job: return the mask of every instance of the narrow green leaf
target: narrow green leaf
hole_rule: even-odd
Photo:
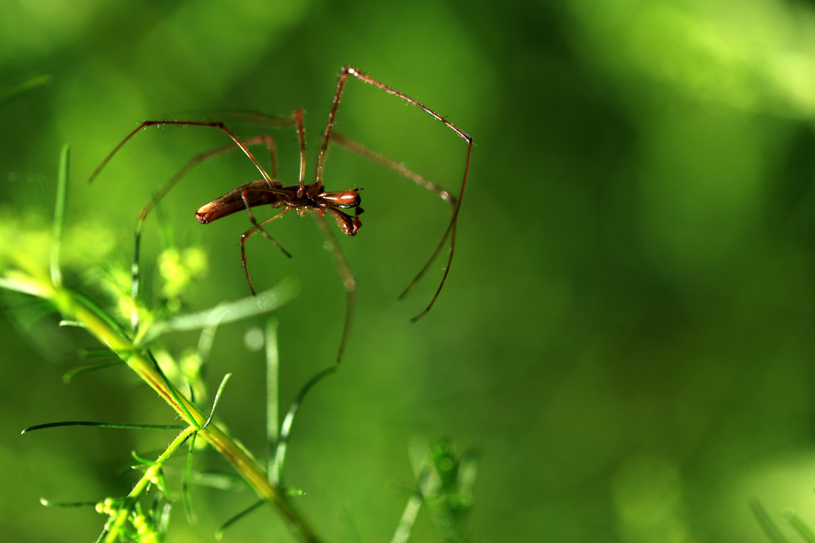
[[[57,192],[53,225],[53,238],[51,246],[50,272],[52,282],[55,287],[60,287],[62,284],[62,275],[59,261],[63,234],[64,218],[67,196],[67,185],[69,172],[70,146],[66,143],[62,148],[60,157]]]
[[[182,477],[182,497],[187,518],[190,524],[197,524],[197,516],[193,509],[190,488],[190,477],[192,470],[192,464],[195,441],[198,433],[195,433],[191,436],[184,473]]]
[[[423,498],[421,492],[417,486],[417,489],[410,497],[403,512],[400,522],[390,543],[406,543],[409,537],[416,520],[419,511],[423,502]]]
[[[60,327],[78,327],[83,328],[85,327],[84,323],[83,323],[76,321],[62,320],[58,323]]]
[[[182,430],[188,427],[181,425],[154,425],[104,422],[90,421],[65,421],[61,422],[48,423],[32,426],[25,429],[20,433],[23,434],[33,431],[49,428],[72,426],[85,426],[107,428],[132,429],[161,430]]]
[[[63,287],[63,291],[68,295],[72,297],[92,311],[94,315],[101,319],[103,322],[122,338],[128,338],[128,335],[118,322],[114,319],[105,311],[93,302],[78,292],[67,289]],[[94,331],[88,331],[92,334],[95,335]],[[117,353],[118,357],[123,355]],[[130,350],[128,352],[124,354],[130,354]],[[127,343],[131,343],[128,339]]]
[[[231,373],[227,373],[222,380],[215,397],[211,411],[209,416],[202,428],[206,428],[212,420],[216,408],[226,384],[232,374]]]
[[[168,391],[176,403],[184,412],[189,420],[198,428],[197,418],[193,417],[187,406],[186,402],[182,401],[176,388],[172,385],[149,348],[145,351],[147,356],[152,362],[156,370],[163,380]]]
[[[349,543],[363,543],[362,532],[357,517],[354,513],[349,504],[346,503],[341,505],[339,512],[339,519],[343,528],[343,532],[345,536],[345,541]]]
[[[794,511],[790,510],[784,513],[784,517],[790,525],[802,539],[808,543],[815,543],[815,532],[813,532],[812,528],[803,521]]]
[[[251,491],[252,489],[244,479],[231,473],[221,472],[199,472],[194,475],[193,482],[200,485],[223,490],[228,490],[241,492],[246,491]]]
[[[71,383],[74,378],[83,373],[97,370],[119,365],[124,364],[123,360],[117,358],[113,360],[81,366],[67,372],[63,376],[63,382],[67,384]]]
[[[268,450],[267,471],[271,478],[273,472],[275,453],[279,438],[279,354],[277,340],[277,330],[278,322],[275,318],[267,320],[266,334],[267,386],[266,395],[267,417],[267,444]]]
[[[216,532],[215,537],[217,540],[221,540],[223,536],[223,532],[264,504],[264,500],[260,500],[242,511],[225,522]]]
[[[77,353],[79,357],[83,359],[106,358],[115,358],[120,362],[125,362],[121,359],[134,353],[134,350],[114,352],[109,349],[79,349]]]
[[[787,543],[786,539],[782,534],[778,527],[772,520],[764,507],[758,499],[751,499],[749,502],[749,506],[754,517],[769,540],[773,543]]]
[[[163,507],[160,515],[154,514],[153,516],[155,525],[160,536],[165,536],[168,530],[172,503],[168,502]]]
[[[44,506],[48,507],[63,508],[88,507],[95,507],[97,502],[53,502],[44,498],[40,498],[40,503]]]
[[[252,490],[243,478],[231,473],[217,472],[193,472],[191,479],[191,483],[199,485],[222,490],[243,491],[247,491]]]
[[[250,296],[228,303],[219,305],[212,309],[180,316],[164,321],[156,322],[147,332],[143,342],[148,342],[165,333],[176,331],[185,331],[203,328],[215,320],[225,324],[275,310],[291,300],[298,290],[295,280],[285,280],[278,285],[255,296]]]
[[[301,390],[290,407],[284,420],[281,428],[280,437],[274,458],[273,464],[269,474],[270,480],[274,485],[279,485],[282,479],[282,472],[284,464],[287,444],[294,418],[305,396],[313,386],[325,377],[333,373],[338,370],[338,366],[332,366],[320,372],[309,381]]]
[[[53,290],[44,284],[26,275],[15,273],[9,273],[4,277],[0,277],[0,287],[5,289],[48,300],[52,298],[53,294]]]
[[[217,309],[223,305],[218,305],[210,315],[210,319],[203,328],[199,337],[197,348],[197,352],[201,360],[201,365],[204,366],[208,363],[210,353],[214,342],[214,338],[225,312],[223,309],[219,310]]]
[[[157,462],[140,455],[134,451],[131,451],[131,456],[144,467],[147,467],[157,465]],[[131,465],[131,469],[133,468]]]
[[[54,77],[49,74],[34,74],[3,85],[0,89],[0,104],[8,101],[19,95],[23,94],[37,87],[47,85],[53,83]]]

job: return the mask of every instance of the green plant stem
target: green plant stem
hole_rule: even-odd
[[[119,534],[131,511],[133,503],[137,500],[146,487],[158,477],[164,464],[186,440],[188,437],[196,431],[196,427],[192,426],[186,429],[179,434],[161,456],[150,466],[128,495],[126,503],[119,509],[117,514],[107,525],[107,535],[105,539],[105,543],[113,543],[119,539]]]
[[[294,532],[303,542],[316,543],[320,541],[305,520],[278,489],[270,483],[263,469],[242,446],[213,424],[203,427],[208,418],[177,391],[169,389],[169,385],[148,357],[142,354],[120,328],[89,301],[66,288],[40,284],[29,290],[52,301],[65,319],[82,323],[86,330],[114,352],[119,353],[123,360],[177,412],[192,428],[188,431],[196,431],[226,458],[260,497],[274,506],[290,524]]]

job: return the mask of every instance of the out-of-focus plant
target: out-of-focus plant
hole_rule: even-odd
[[[473,505],[473,489],[476,472],[476,457],[472,452],[457,456],[451,443],[444,439],[431,444],[423,439],[415,439],[411,445],[409,452],[414,473],[417,480],[415,490],[405,509],[399,527],[390,543],[402,543],[406,542],[421,505],[426,504],[437,530],[445,543],[461,543],[467,540],[467,521]]]
[[[784,543],[788,540],[783,534],[781,530],[758,499],[754,499],[750,501],[750,508],[754,517],[769,540],[773,543]],[[815,530],[808,524],[796,513],[792,509],[788,509],[783,515],[785,520],[795,533],[803,540],[808,543],[815,543]]]
[[[51,84],[54,78],[49,74],[33,74],[0,84],[0,104],[10,101],[18,96],[38,87]]]

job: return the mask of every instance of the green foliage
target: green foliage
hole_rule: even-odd
[[[278,357],[275,325],[270,323],[267,329],[269,385],[267,393],[268,412],[267,435],[269,455],[268,475],[240,443],[230,436],[222,420],[213,424],[216,409],[231,374],[224,375],[207,418],[199,407],[207,397],[203,372],[218,324],[274,310],[294,296],[291,282],[248,299],[222,303],[212,309],[185,315],[177,315],[196,279],[206,273],[207,255],[198,248],[166,249],[159,255],[160,301],[158,311],[129,294],[125,270],[116,266],[70,273],[95,278],[99,284],[98,293],[106,297],[110,312],[63,284],[63,250],[69,255],[78,249],[72,244],[74,225],[63,225],[67,200],[69,149],[65,145],[61,156],[56,209],[52,229],[46,229],[42,216],[29,222],[12,220],[14,212],[7,211],[10,220],[4,223],[5,243],[0,242],[0,287],[43,300],[59,313],[64,324],[82,328],[110,349],[110,355],[119,357],[163,398],[187,424],[183,425],[151,425],[89,421],[60,421],[28,427],[22,433],[50,428],[83,426],[87,427],[181,431],[155,460],[132,453],[137,462],[133,469],[144,472],[126,497],[107,498],[95,505],[97,512],[108,517],[98,541],[109,543],[126,540],[141,543],[160,543],[166,539],[172,503],[178,499],[165,478],[166,464],[186,442],[189,450],[182,482],[182,497],[189,522],[198,522],[192,505],[193,457],[198,435],[225,457],[262,500],[226,522],[216,534],[219,539],[225,530],[267,501],[288,520],[292,532],[304,542],[319,542],[316,532],[290,503],[289,497],[302,495],[302,490],[281,485],[289,437],[296,413],[310,389],[325,377],[336,371],[336,365],[319,373],[303,386],[279,428],[277,419],[278,389]],[[446,444],[438,444],[423,463],[420,488],[446,541],[459,541],[461,514],[470,505],[473,468],[461,470],[471,474],[459,479],[459,465]],[[203,328],[197,351],[188,351],[180,360],[151,342],[166,332]],[[27,239],[29,248],[51,254],[47,273],[43,258],[19,251],[11,240]],[[89,266],[107,255],[80,250],[89,261],[68,260],[72,265]],[[75,369],[64,376],[67,383],[80,373],[111,366],[107,362]],[[407,534],[411,529],[403,525],[400,532]],[[36,224],[39,232],[24,228]],[[135,275],[130,278],[135,286],[138,279]],[[44,505],[60,505],[43,500]]]
[[[30,248],[44,250],[43,244],[58,246],[62,243],[62,221],[64,213],[68,161],[66,148],[61,165],[59,191],[54,239],[49,239],[45,231],[36,232],[20,231],[20,222],[11,220],[5,224],[6,244],[0,244],[0,287],[38,297],[53,305],[63,319],[79,325],[107,346],[157,391],[190,424],[157,460],[145,466],[145,474],[125,500],[109,502],[102,510],[111,517],[102,536],[105,541],[114,541],[126,535],[139,541],[161,539],[163,531],[156,532],[155,523],[140,511],[138,499],[153,485],[164,499],[169,498],[161,470],[164,463],[191,436],[200,433],[211,442],[216,439],[218,448],[255,487],[259,494],[278,504],[305,540],[315,540],[314,536],[262,474],[262,469],[250,460],[240,445],[224,435],[222,431],[208,428],[212,415],[205,421],[190,399],[183,398],[176,388],[185,381],[179,377],[173,386],[147,346],[127,333],[126,319],[133,307],[123,286],[123,274],[114,269],[98,275],[109,279],[103,287],[117,311],[110,315],[83,296],[63,286],[59,248],[51,251],[50,274],[46,274],[43,261],[28,251],[24,257],[10,239],[31,238]],[[187,252],[188,257],[163,270],[161,276],[170,287],[163,290],[177,299],[190,284],[190,277],[198,274],[206,266],[202,253]],[[221,313],[232,314],[233,319],[245,316],[247,312],[230,304],[219,307]],[[146,307],[142,312],[142,331],[149,329],[155,318]],[[178,368],[177,364],[168,356],[167,367]],[[181,304],[171,304],[162,313],[172,314],[173,307]],[[77,249],[66,242],[66,252]],[[277,299],[286,300],[290,295],[276,295]],[[77,422],[55,424],[62,425],[90,424]],[[274,309],[274,305],[266,304],[265,310]],[[90,423],[99,426],[110,426],[106,423]],[[46,221],[38,220],[42,230]],[[98,253],[90,253],[92,257],[100,257]],[[248,312],[257,313],[257,308]]]

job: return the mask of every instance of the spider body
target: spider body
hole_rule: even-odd
[[[274,208],[286,208],[286,212],[293,210],[303,217],[309,211],[316,211],[324,217],[327,211],[334,219],[341,230],[348,236],[354,236],[362,225],[359,216],[364,210],[360,207],[361,199],[358,193],[359,189],[335,192],[325,192],[321,184],[314,183],[305,186],[302,192],[298,185],[284,187],[278,179],[272,179],[270,183],[262,179],[247,183],[228,192],[197,210],[195,216],[199,223],[207,224],[223,217],[239,211],[245,211],[247,207],[269,205]],[[343,211],[345,209],[354,209],[355,213],[352,217]]]

